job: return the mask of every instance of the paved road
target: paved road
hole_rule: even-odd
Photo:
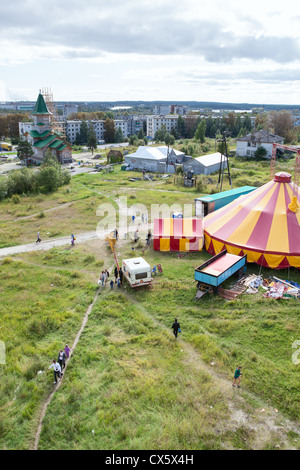
[[[12,170],[20,169],[24,167],[14,162],[10,162],[8,163],[4,163],[1,165],[0,166],[0,174],[3,174]]]
[[[50,239],[43,241],[40,243],[32,243],[24,245],[19,245],[0,249],[0,258],[3,257],[25,252],[40,251],[45,251],[50,249],[56,247],[67,245],[71,243],[71,239],[70,236],[63,237],[54,239]],[[96,231],[88,232],[79,235],[75,235],[76,239],[76,244],[81,243],[98,238]]]
[[[49,239],[45,240],[40,243],[33,243],[22,245],[18,245],[4,248],[0,249],[0,258],[26,252],[41,251],[46,251],[52,249],[50,248],[59,247],[71,244],[71,236],[66,236],[54,239]],[[102,231],[92,231],[80,234],[75,234],[76,239],[75,244],[80,244],[91,240],[98,239],[101,241],[105,240],[106,235],[108,235],[112,230],[104,230]],[[153,229],[153,225],[149,223],[150,224],[142,224],[144,225],[137,224],[136,228],[138,228],[141,236],[141,240],[144,240],[143,231],[146,232],[149,228]],[[131,230],[128,237],[125,238],[125,232],[119,229],[119,235],[120,239],[126,239],[129,241],[133,236],[133,232],[136,229],[131,227]]]

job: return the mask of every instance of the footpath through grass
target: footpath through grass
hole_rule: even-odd
[[[99,270],[96,257],[91,260],[90,254],[71,253],[67,250],[51,251],[52,252],[27,255],[30,263],[6,258],[0,263],[0,340],[4,342],[6,351],[6,365],[0,365],[1,390],[0,395],[0,449],[28,449],[34,437],[41,406],[53,388],[53,373],[47,371],[53,358],[57,359],[58,352],[67,343],[71,345],[80,326],[83,316],[95,293],[95,281],[92,276],[79,271],[84,266],[95,272]],[[60,267],[51,267],[51,263],[60,264]]]

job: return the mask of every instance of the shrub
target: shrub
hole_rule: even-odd
[[[20,197],[18,195],[14,194],[11,199],[11,201],[15,204],[19,204],[20,202]]]

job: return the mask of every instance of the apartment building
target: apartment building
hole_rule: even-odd
[[[180,105],[155,105],[154,107],[153,114],[156,115],[164,115],[173,114],[184,115],[188,114],[188,109],[190,109],[186,106]]]
[[[162,128],[164,125],[167,131],[167,132],[171,133],[172,129],[177,127],[178,115],[160,115],[158,116],[154,115],[150,115],[152,116],[147,116],[147,136],[150,138],[154,139],[156,132]]]

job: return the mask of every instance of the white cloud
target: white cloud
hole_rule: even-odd
[[[294,89],[289,88],[290,96],[272,91],[276,83],[281,91],[287,81],[296,87],[300,61],[300,34],[298,26],[300,14],[298,4],[291,0],[285,0],[284,4],[278,0],[254,0],[247,4],[234,0],[227,2],[216,0],[204,3],[197,0],[129,0],[125,1],[90,0],[84,3],[80,0],[51,1],[16,0],[1,5],[0,58],[3,72],[2,79],[10,88],[31,90],[29,98],[34,99],[37,92],[34,88],[38,80],[51,81],[61,99],[81,99],[76,97],[85,96],[89,99],[115,99],[130,96],[134,99],[174,99],[217,100],[222,93],[232,100],[238,97],[243,101],[249,101],[250,96],[258,97],[261,90],[261,101],[280,97],[282,104],[295,98]],[[0,87],[0,99],[4,99],[4,92]],[[62,97],[62,90],[66,91],[68,98]]]

